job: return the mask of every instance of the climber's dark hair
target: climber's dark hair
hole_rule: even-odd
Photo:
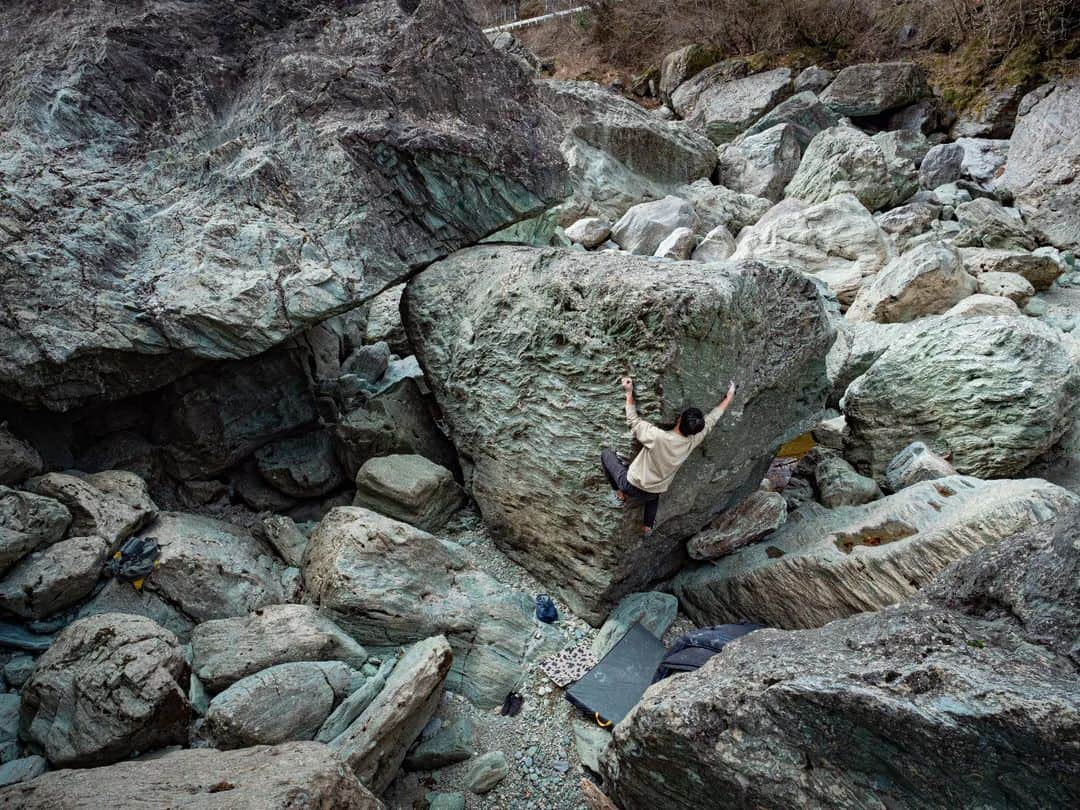
[[[679,427],[679,431],[686,436],[692,436],[701,432],[705,426],[705,421],[701,410],[695,407],[691,407],[684,410],[680,416]]]

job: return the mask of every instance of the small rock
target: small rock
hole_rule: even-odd
[[[444,793],[430,792],[425,796],[428,803],[428,810],[465,810],[465,796],[460,793]]]
[[[22,782],[27,782],[40,776],[48,770],[48,762],[41,756],[32,755],[28,757],[13,760],[0,766],[0,788]]]
[[[257,535],[266,540],[289,566],[302,566],[303,552],[307,545],[308,538],[291,518],[282,515],[272,514],[263,517],[260,525],[257,529]]]
[[[356,476],[356,493],[353,504],[366,507],[392,518],[409,523],[427,531],[435,531],[441,528],[461,504],[462,496],[461,491],[449,470],[419,455],[392,455],[371,459],[363,464]]]
[[[35,665],[35,659],[27,655],[16,655],[3,666],[3,677],[6,682],[17,689],[22,687],[32,673]]]
[[[0,485],[6,485],[15,484],[40,473],[44,467],[41,457],[31,445],[15,436],[7,427],[5,423],[0,422]]]
[[[859,474],[850,464],[837,454],[825,451],[814,470],[814,480],[820,503],[829,508],[840,506],[857,506],[880,498],[882,494],[875,480]]]
[[[885,485],[890,491],[895,492],[919,482],[933,480],[956,474],[955,470],[949,462],[929,449],[924,442],[916,441],[909,445],[890,461],[884,472]]]
[[[341,365],[341,373],[346,374],[353,374],[369,382],[373,383],[379,380],[387,370],[391,356],[391,350],[387,342],[382,340],[356,348]]]
[[[925,189],[932,189],[959,179],[964,156],[964,150],[962,146],[955,144],[941,144],[931,148],[924,157],[920,166],[919,175],[920,186]]]
[[[727,227],[721,224],[707,233],[703,239],[694,250],[692,256],[692,260],[705,262],[725,260],[731,256],[735,250],[736,244]]]
[[[612,228],[611,237],[622,249],[636,255],[653,256],[663,240],[677,228],[687,228],[693,225],[694,209],[690,203],[678,197],[668,196],[661,200],[638,204],[629,209]]]
[[[389,288],[372,299],[366,325],[364,339],[368,343],[386,342],[393,353],[403,357],[413,354],[400,315],[400,301],[404,288],[404,283]]]
[[[813,440],[819,445],[828,449],[843,450],[843,438],[846,427],[846,419],[842,414],[836,417],[822,420],[812,431]]]
[[[633,624],[639,623],[655,636],[661,638],[674,621],[678,611],[678,601],[669,594],[654,591],[631,594],[623,598],[609,616],[593,641],[590,649],[597,659],[601,659],[629,630]]]
[[[607,241],[611,233],[611,222],[605,218],[599,217],[587,217],[578,220],[564,230],[568,239],[591,250],[601,246]]]
[[[490,791],[508,775],[509,766],[503,751],[493,751],[484,754],[474,760],[465,777],[465,786],[472,793],[481,795]]]
[[[797,75],[794,81],[794,93],[800,93],[807,90],[815,93],[821,93],[835,78],[836,74],[832,71],[814,65],[806,68]]]
[[[697,239],[691,228],[684,227],[674,229],[660,244],[654,255],[655,257],[682,260],[688,259],[696,246]]]
[[[1020,307],[1024,307],[1035,293],[1035,289],[1025,278],[1015,273],[988,272],[981,274],[978,278],[978,291],[983,294],[1005,297],[1013,301]]]
[[[469,759],[475,752],[475,737],[476,733],[472,719],[466,715],[458,718],[426,740],[422,738],[422,742],[407,755],[404,764],[407,771],[423,771],[436,770]]]

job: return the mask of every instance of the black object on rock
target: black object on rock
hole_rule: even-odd
[[[513,717],[519,713],[523,705],[523,696],[516,692],[510,692],[505,698],[500,711],[500,715]]]
[[[127,582],[139,583],[154,570],[160,550],[156,538],[150,537],[142,538],[132,537],[127,540],[105,566],[105,575]]]
[[[536,617],[542,622],[552,624],[558,617],[556,606],[550,596],[543,594],[536,596]]]
[[[764,625],[748,623],[722,625],[694,630],[680,636],[676,639],[658,667],[651,682],[655,683],[673,674],[692,671],[701,667],[712,657],[721,652],[726,644],[757,629],[762,629]]]

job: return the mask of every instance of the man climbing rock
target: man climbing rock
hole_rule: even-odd
[[[672,429],[664,430],[652,424],[638,415],[633,394],[633,379],[625,376],[620,383],[624,391],[627,423],[642,449],[629,465],[610,449],[602,449],[601,464],[621,506],[629,501],[644,504],[643,533],[648,535],[655,525],[660,495],[668,490],[678,470],[692,452],[705,438],[729,407],[736,390],[734,381],[730,382],[726,396],[706,416],[696,407],[687,408],[681,413]]]

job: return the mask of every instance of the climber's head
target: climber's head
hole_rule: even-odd
[[[691,407],[684,410],[679,417],[675,426],[676,431],[685,436],[692,436],[701,432],[705,426],[704,416],[699,408]]]

